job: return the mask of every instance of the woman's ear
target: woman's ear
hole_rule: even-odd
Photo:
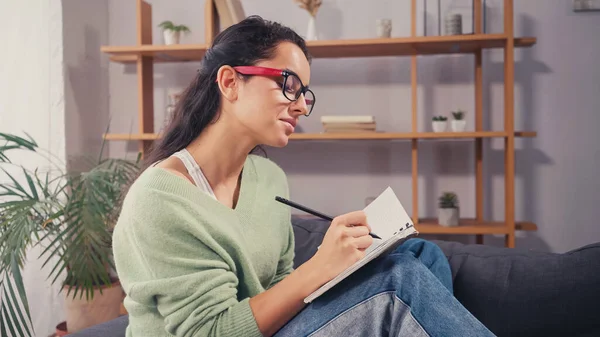
[[[224,99],[229,101],[233,101],[237,99],[238,93],[239,78],[236,71],[231,66],[225,65],[220,67],[217,73],[216,77],[220,92]]]

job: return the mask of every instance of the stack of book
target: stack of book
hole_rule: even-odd
[[[322,116],[321,119],[325,133],[333,133],[348,132],[352,133],[363,132],[376,132],[376,125],[374,116],[365,115],[359,116],[346,116],[338,115],[334,116]]]

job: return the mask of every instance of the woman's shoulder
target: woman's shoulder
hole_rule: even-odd
[[[163,212],[167,208],[172,209],[178,205],[183,206],[187,204],[194,204],[200,206],[206,202],[206,196],[184,176],[167,168],[153,166],[145,169],[133,183],[130,187],[125,196],[123,204],[124,208],[135,211],[149,212],[154,214]]]
[[[277,163],[271,159],[266,157],[254,154],[250,154],[249,159],[252,163],[257,173],[262,176],[274,176],[279,177],[285,179],[286,175],[282,167]]]

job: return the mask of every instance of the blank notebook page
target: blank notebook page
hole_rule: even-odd
[[[412,221],[406,212],[392,189],[389,187],[384,191],[370,204],[364,208],[367,218],[367,223],[370,225],[372,232],[380,236],[384,241],[394,235],[408,223],[412,223]]]

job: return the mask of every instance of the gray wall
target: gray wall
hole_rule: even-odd
[[[556,0],[515,1],[515,34],[536,36],[539,42],[534,47],[516,51],[515,124],[516,129],[538,131],[538,138],[517,140],[516,220],[535,221],[541,229],[535,233],[518,233],[517,246],[543,250],[563,251],[600,240],[599,209],[595,206],[600,202],[598,173],[600,136],[596,129],[600,123],[600,70],[595,61],[600,60],[600,44],[594,42],[600,32],[599,14],[575,14],[570,10],[570,1]],[[332,214],[346,212],[364,207],[365,198],[376,195],[389,185],[393,187],[407,210],[412,210],[410,143],[403,141],[345,142],[293,142],[284,149],[268,149],[269,155],[288,172],[292,198]],[[312,67],[311,85],[319,99],[312,118],[300,121],[304,132],[320,132],[319,116],[326,114],[375,114],[380,131],[410,131],[410,59],[397,57],[315,60]],[[421,216],[435,216],[436,197],[444,190],[455,190],[459,195],[463,216],[474,216],[474,176],[473,143],[469,141],[422,141],[420,145],[419,203]],[[447,114],[458,107],[467,110],[468,129],[473,129],[474,92],[473,87],[473,56],[419,56],[419,130],[430,131],[429,120],[433,114]],[[374,23],[377,18],[386,17],[393,19],[393,36],[410,36],[410,1],[391,1],[325,0],[316,20],[320,39],[368,38],[375,35]],[[135,66],[109,64],[109,105],[112,132],[137,132],[137,98]],[[154,43],[163,43],[157,23],[168,18],[189,25],[193,32],[184,38],[183,43],[202,43],[204,39],[203,18],[204,1],[190,0],[172,2],[154,0],[153,5]],[[503,129],[503,74],[502,51],[485,51],[484,58],[484,104],[486,129],[497,130]],[[503,141],[499,139],[485,141],[485,205],[487,219],[501,220],[504,214]],[[185,87],[195,74],[198,63],[155,65],[155,126],[160,129],[168,89]],[[308,16],[291,1],[241,0],[247,14],[256,14],[289,25],[301,34],[305,34]],[[109,0],[109,42],[114,45],[130,45],[135,43],[135,1]],[[486,32],[498,33],[502,31],[502,0],[488,0]],[[470,31],[469,0],[443,1],[442,14],[453,11],[465,14],[465,31]],[[437,34],[437,1],[428,1],[427,33]],[[136,143],[110,142],[111,155],[132,154],[138,148]],[[420,1],[418,34],[423,35],[423,9]],[[502,245],[502,238],[489,237],[486,243]],[[463,237],[442,237],[452,239],[471,240]]]
[[[65,94],[65,123],[66,151],[68,158],[69,170],[85,170],[90,168],[90,160],[97,161],[102,145],[102,136],[109,126],[108,101],[108,67],[109,59],[107,55],[99,52],[102,45],[108,44],[108,2],[92,0],[63,0],[63,12],[64,16],[63,29],[64,50]]]

